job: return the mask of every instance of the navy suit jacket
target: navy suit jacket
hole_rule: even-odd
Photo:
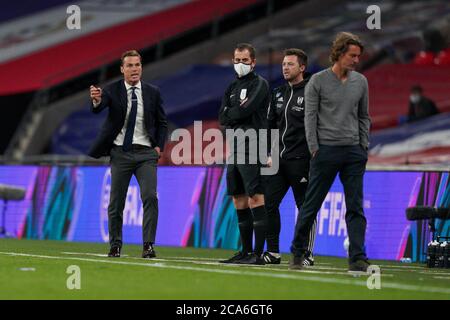
[[[88,153],[91,157],[98,158],[105,156],[109,156],[115,139],[120,132],[124,125],[127,109],[127,94],[125,84],[123,78],[106,86],[102,91],[102,101],[96,108],[91,102],[91,111],[94,113],[100,113],[103,109],[108,108],[109,110],[107,118],[102,127],[101,131],[90,149]],[[164,111],[162,107],[162,99],[158,88],[145,82],[141,81],[142,94],[144,110],[144,124],[153,147],[159,147],[163,152],[167,131],[167,119]]]

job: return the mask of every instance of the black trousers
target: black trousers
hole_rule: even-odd
[[[156,150],[152,148],[133,145],[132,151],[124,152],[121,146],[114,146],[111,152],[111,184],[110,199],[108,209],[109,240],[111,246],[122,246],[122,237],[123,213],[127,192],[132,175],[135,175],[139,185],[144,210],[142,227],[143,237],[143,242],[155,242],[158,217],[157,180],[157,164],[159,156]]]
[[[291,247],[291,252],[296,256],[300,256],[307,253],[308,239],[310,231],[320,209],[322,204],[338,173],[344,188],[346,206],[347,210],[345,215],[348,235],[350,243],[349,248],[349,261],[352,262],[361,259],[367,259],[364,246],[366,226],[366,220],[363,210],[363,177],[367,160],[367,151],[363,149],[361,145],[347,146],[330,146],[320,145],[317,154],[311,159],[310,179],[308,188],[303,206],[299,214],[300,218],[297,221],[294,238]]]
[[[292,159],[288,160],[280,158],[279,169],[276,175],[265,176],[265,205],[268,217],[268,225],[266,237],[267,241],[267,250],[270,252],[279,252],[279,237],[281,229],[281,220],[279,207],[289,188],[292,188],[293,193],[297,208],[300,209],[304,201],[309,179],[309,172],[310,162],[309,158],[301,159]],[[315,223],[313,224],[308,241],[308,250],[310,254],[313,250],[315,234]]]

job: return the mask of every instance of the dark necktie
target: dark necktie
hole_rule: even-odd
[[[136,87],[131,87],[132,92],[131,97],[131,110],[129,114],[126,131],[123,144],[123,151],[127,152],[131,150],[132,143],[135,126],[136,122],[137,108],[138,101],[135,92]]]

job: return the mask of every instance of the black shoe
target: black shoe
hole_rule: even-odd
[[[289,269],[298,270],[300,270],[304,268],[304,262],[305,258],[304,255],[298,256],[292,255],[291,259],[289,263]]]
[[[361,259],[354,262],[352,262],[349,264],[349,268],[348,272],[351,273],[359,273],[366,274],[367,272],[367,270],[370,265],[369,261]]]
[[[225,260],[218,261],[221,263],[238,263],[236,262],[248,256],[250,254],[240,251],[236,253],[230,258]]]
[[[152,258],[156,257],[156,253],[153,247],[152,243],[144,243],[143,247],[142,258]]]
[[[310,256],[305,257],[305,259],[303,261],[303,266],[307,267],[315,265],[314,264],[314,258],[312,254],[308,255]]]
[[[111,247],[109,253],[108,252],[108,257],[120,257],[120,253],[121,249],[120,247],[114,246],[115,247]]]
[[[268,253],[267,251],[263,253],[263,257],[265,264],[280,264],[281,262],[281,257],[276,257],[269,252]]]
[[[239,264],[254,265],[265,265],[265,262],[263,258],[255,253],[251,253],[244,257],[244,258],[237,261],[235,263]]]

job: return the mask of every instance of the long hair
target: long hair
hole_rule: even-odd
[[[359,37],[351,33],[347,32],[341,32],[337,34],[337,35],[332,45],[330,54],[329,58],[331,63],[333,64],[338,61],[339,57],[344,54],[348,51],[350,45],[355,45],[360,47],[362,54],[364,47]]]

